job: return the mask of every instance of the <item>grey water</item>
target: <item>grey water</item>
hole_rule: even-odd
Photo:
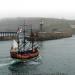
[[[53,40],[45,41],[41,42],[40,47],[40,51],[39,49],[40,54],[40,58],[39,59],[41,60],[36,61],[32,61],[25,63],[15,63],[13,59],[10,58],[10,50],[12,42],[13,41],[0,41],[0,75],[75,75],[75,36],[72,36],[72,37],[55,40]]]

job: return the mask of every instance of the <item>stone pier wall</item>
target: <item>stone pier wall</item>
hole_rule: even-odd
[[[50,40],[63,38],[72,37],[72,33],[70,32],[47,32],[49,33],[45,32],[39,32],[38,35],[39,36],[38,40]]]
[[[37,32],[38,36],[37,40],[41,41],[42,39],[42,41],[46,40],[50,40],[63,38],[71,37],[72,35],[72,33],[70,32],[38,32],[38,34]],[[17,39],[17,36],[15,35],[11,35],[13,36],[0,36],[0,41],[10,40]],[[36,37],[35,36],[35,38],[36,38]]]
[[[17,36],[0,36],[0,41],[12,40],[17,38],[15,37]]]

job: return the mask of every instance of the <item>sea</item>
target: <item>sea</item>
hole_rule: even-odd
[[[51,40],[45,41],[40,42],[39,55],[39,56],[36,60],[32,60],[27,62],[21,62],[23,63],[17,62],[10,57],[10,51],[12,43],[12,41],[0,41],[0,75],[75,75],[75,35],[71,36],[73,37],[59,39],[55,40]]]

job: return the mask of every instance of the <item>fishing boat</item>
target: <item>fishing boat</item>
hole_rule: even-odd
[[[13,43],[11,48],[10,53],[11,58],[16,59],[14,60],[25,61],[35,59],[37,59],[39,55],[38,46],[38,44],[36,40],[36,35],[34,35],[34,33],[32,29],[33,28],[26,25],[22,25],[18,27],[17,36],[17,40],[13,40]]]

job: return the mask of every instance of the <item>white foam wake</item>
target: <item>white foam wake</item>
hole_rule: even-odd
[[[41,56],[40,56],[34,61],[29,61],[28,64],[32,65],[36,65],[40,64]],[[15,63],[17,61],[13,60],[8,63],[6,63],[0,64],[0,67],[2,67],[10,65]]]
[[[28,64],[33,65],[37,65],[41,63],[40,60],[41,60],[41,56],[39,56],[36,60],[28,62]]]
[[[39,63],[40,62],[31,61],[29,62],[28,63],[28,64],[33,65],[38,65]]]
[[[14,63],[16,62],[14,60],[8,63],[0,64],[0,67],[2,67],[13,64]]]

